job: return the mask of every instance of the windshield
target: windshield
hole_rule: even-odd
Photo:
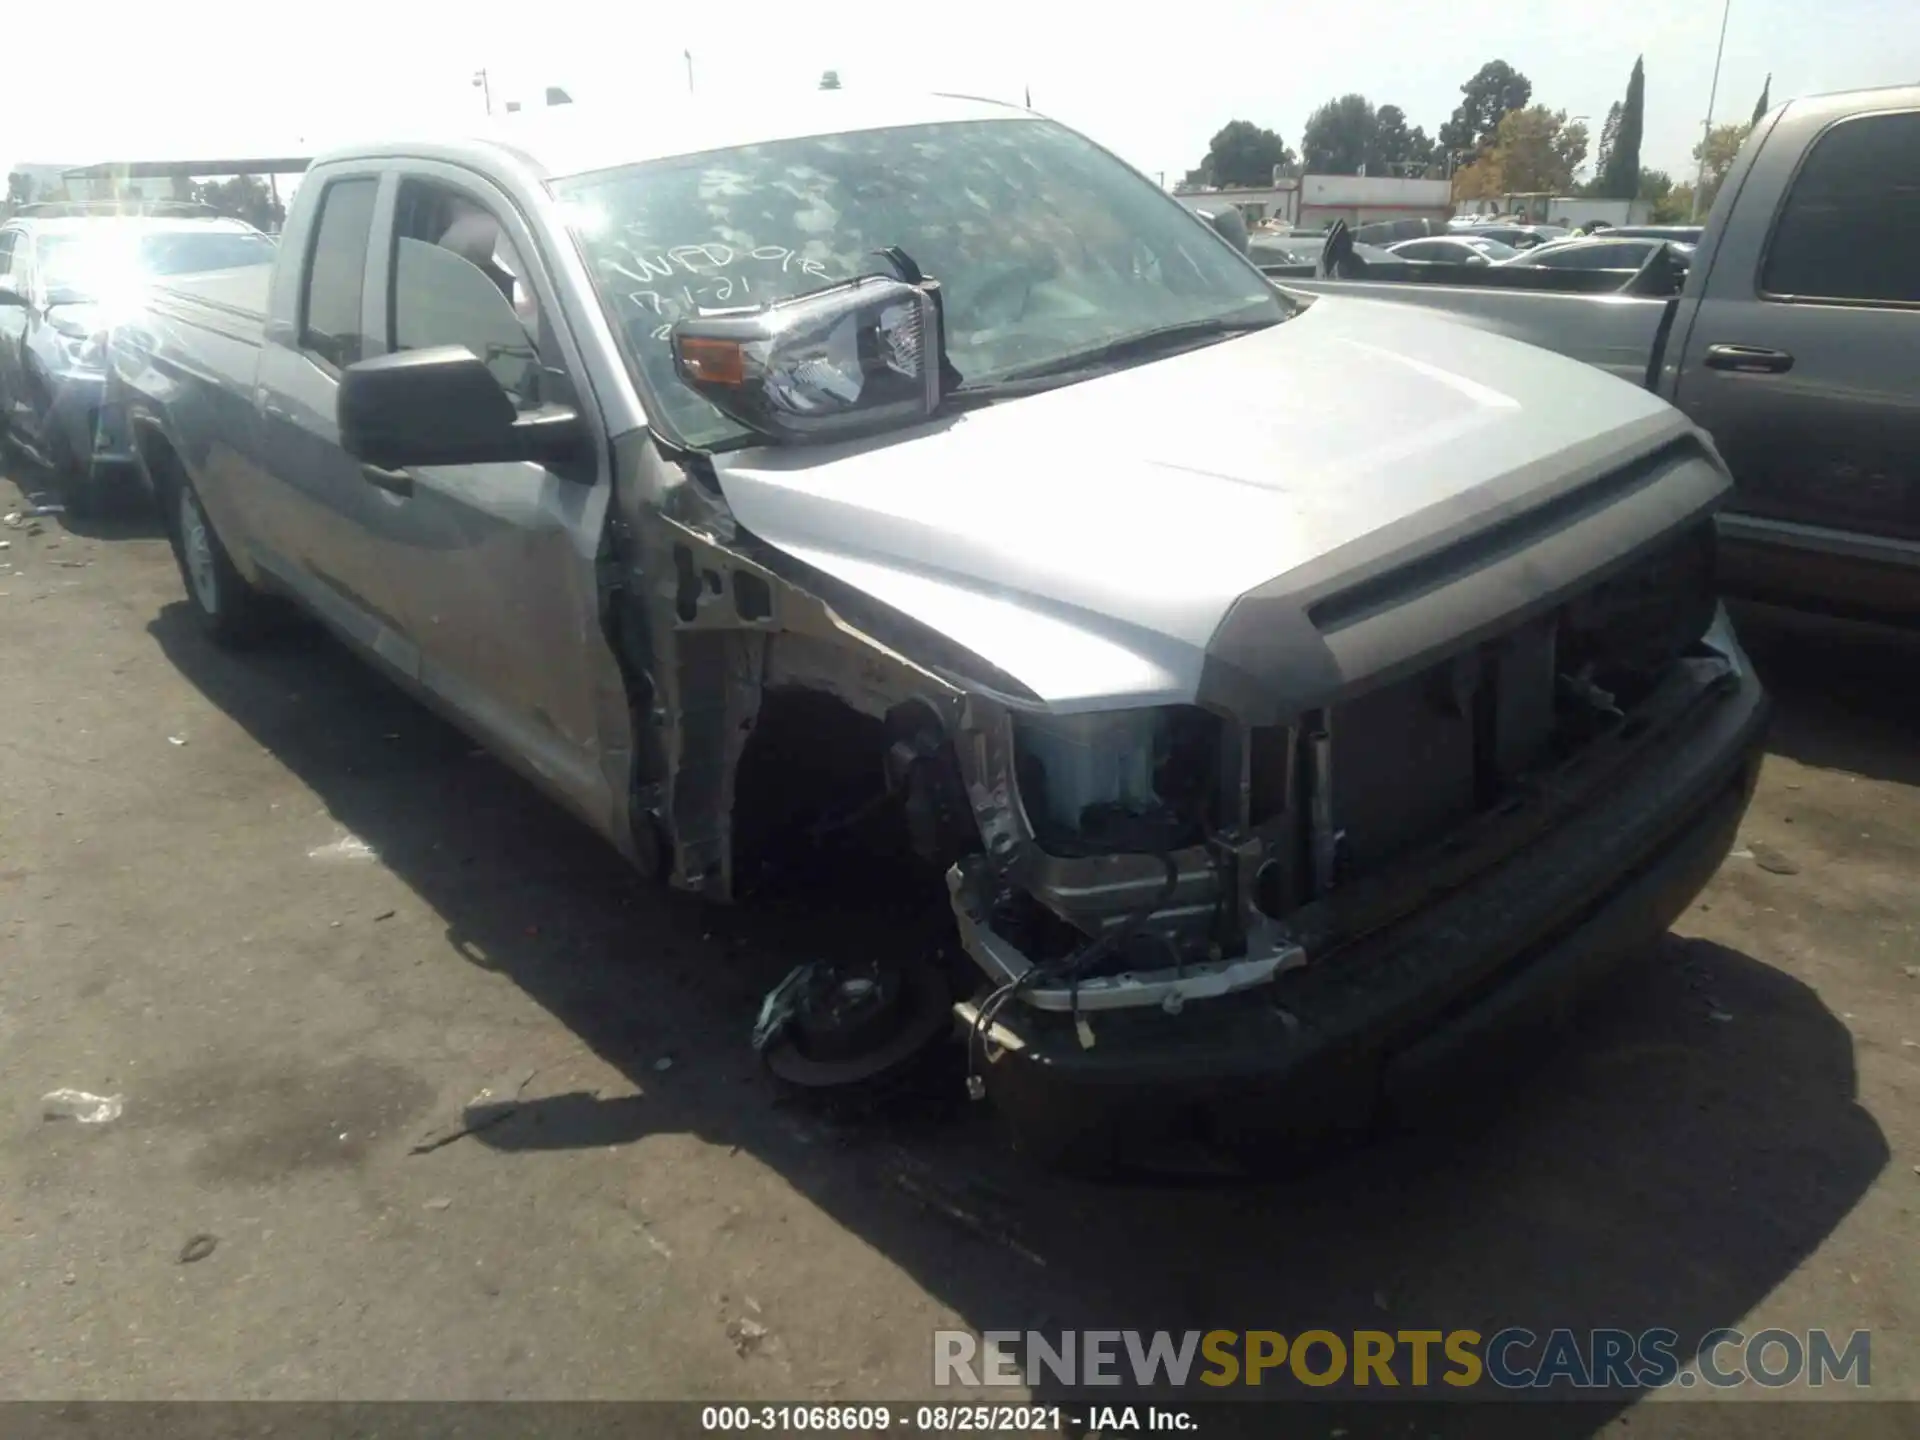
[[[985,385],[1145,331],[1200,322],[1278,320],[1290,313],[1287,302],[1201,220],[1090,142],[1051,122],[1022,118],[902,127],[787,140],[670,159],[588,176],[558,186],[608,310],[672,434],[689,445],[731,442],[745,433],[675,377],[667,342],[672,322],[701,310],[761,304],[864,274],[891,273],[876,251],[897,246],[941,285],[949,356],[966,385]]]
[[[70,290],[93,294],[126,280],[180,275],[271,263],[276,252],[273,242],[262,234],[240,231],[198,231],[182,229],[134,233],[53,235],[42,237],[36,250],[44,282],[50,290]]]

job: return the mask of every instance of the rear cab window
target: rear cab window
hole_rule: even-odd
[[[1920,306],[1920,111],[1858,116],[1836,124],[1817,140],[1794,178],[1779,215],[1763,262],[1761,291],[1764,298],[1838,303]]]
[[[322,194],[301,297],[299,347],[309,355],[338,370],[363,359],[362,304],[366,265],[379,180],[369,176],[331,181]]]

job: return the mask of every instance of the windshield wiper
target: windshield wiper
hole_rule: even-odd
[[[1215,318],[1165,325],[1125,336],[1098,346],[1009,371],[991,384],[995,390],[1009,384],[1097,369],[1132,360],[1138,360],[1238,334],[1250,333],[1280,323],[1281,315],[1265,315],[1258,318]]]

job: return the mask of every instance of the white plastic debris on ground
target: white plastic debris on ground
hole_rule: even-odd
[[[309,850],[309,858],[322,861],[363,861],[377,858],[376,853],[367,842],[356,836],[348,835],[336,841]]]
[[[45,1120],[71,1119],[83,1124],[106,1124],[118,1118],[123,1113],[124,1101],[122,1095],[101,1096],[70,1088],[62,1088],[49,1093],[42,1098],[42,1113]]]

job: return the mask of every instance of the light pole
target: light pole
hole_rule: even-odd
[[[692,56],[689,50],[683,50],[687,73],[688,90],[690,94],[694,92],[694,77]]]
[[[483,68],[473,73],[472,86],[482,89],[486,112],[490,117],[492,113],[490,86],[487,70]]]
[[[1703,140],[1701,150],[1701,158],[1692,195],[1690,219],[1698,220],[1706,170],[1708,146],[1712,129],[1712,115],[1717,96],[1717,87],[1724,48],[1724,43],[1731,7],[1731,0],[1725,0],[1714,67],[1707,113],[1703,126]]]

